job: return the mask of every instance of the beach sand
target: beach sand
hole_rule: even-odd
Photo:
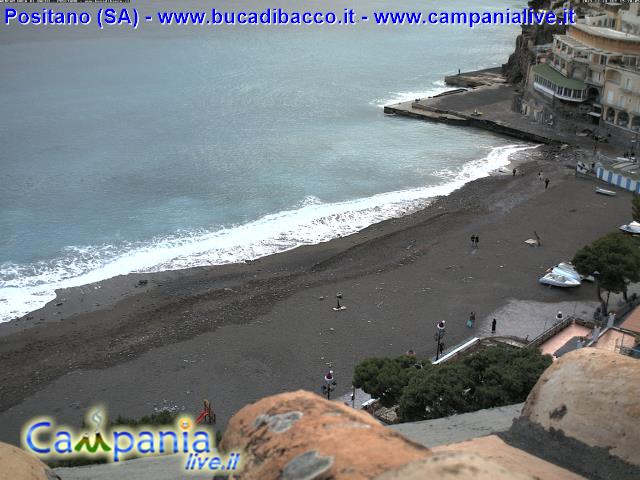
[[[589,317],[595,304],[595,286],[588,284],[573,290],[548,289],[537,282],[548,267],[571,258],[577,249],[631,219],[631,195],[623,192],[612,198],[596,195],[594,181],[576,178],[571,168],[579,152],[546,146],[530,151],[530,161],[520,166],[518,176],[498,175],[473,182],[415,214],[374,225],[360,233],[315,246],[301,248],[245,264],[120,277],[95,285],[59,292],[59,299],[20,321],[0,325],[0,440],[17,443],[21,427],[31,416],[47,414],[71,425],[79,425],[86,409],[99,402],[107,404],[111,416],[138,417],[165,406],[198,414],[204,398],[212,400],[221,428],[237,409],[263,396],[303,388],[318,392],[330,362],[338,382],[336,396],[349,392],[354,365],[368,356],[400,355],[410,349],[425,357],[435,353],[434,331],[437,321],[447,320],[446,347],[488,332],[494,314],[498,320],[498,334],[535,337],[541,332],[547,316],[555,316],[558,306]],[[523,244],[536,230],[544,242],[540,249]],[[335,293],[341,292],[346,310],[334,313]],[[552,180],[547,192],[537,177],[539,169]],[[473,309],[478,319],[474,329],[468,329],[464,323]],[[472,249],[469,238],[474,234],[480,235],[479,249]],[[149,283],[137,287],[141,279]]]

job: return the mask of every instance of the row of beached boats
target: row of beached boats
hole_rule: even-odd
[[[589,281],[594,281],[593,277],[591,276],[586,277],[581,275],[576,271],[574,266],[569,262],[562,262],[548,270],[544,276],[539,279],[540,283],[545,285],[566,288],[579,287],[584,280]]]
[[[593,276],[583,276],[578,273],[573,265],[569,262],[562,262],[557,265],[546,272],[544,276],[539,279],[540,283],[545,285],[566,288],[571,288],[580,286],[583,281],[594,282]],[[634,221],[630,223],[619,227],[624,232],[636,235],[640,235],[640,222]]]

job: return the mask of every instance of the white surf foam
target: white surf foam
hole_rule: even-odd
[[[382,108],[385,106],[406,102],[421,98],[426,98],[434,96],[447,91],[455,89],[455,87],[446,86],[443,81],[433,82],[434,87],[430,89],[422,91],[395,92],[391,92],[386,97],[373,100],[370,104]]]
[[[371,197],[336,203],[324,204],[314,197],[307,197],[294,209],[269,215],[252,222],[212,231],[181,232],[171,237],[159,238],[144,244],[131,244],[117,249],[112,246],[90,247],[69,247],[61,257],[51,261],[27,265],[0,264],[0,322],[5,322],[40,308],[55,298],[55,290],[83,285],[130,273],[181,269],[190,267],[231,263],[254,259],[306,245],[315,244],[354,233],[376,222],[404,215],[425,206],[431,198],[449,194],[466,183],[485,176],[509,164],[509,158],[515,153],[535,147],[527,145],[511,145],[493,148],[486,157],[466,163],[458,171],[442,171],[443,184],[380,194]]]

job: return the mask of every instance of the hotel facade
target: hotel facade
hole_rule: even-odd
[[[568,27],[566,34],[554,36],[549,55],[546,60],[531,67],[528,80],[528,87],[558,106],[572,107],[589,114],[595,122],[633,133],[640,132],[640,13],[638,4],[632,4],[628,10],[621,10],[614,16],[609,13],[585,18],[579,23]]]

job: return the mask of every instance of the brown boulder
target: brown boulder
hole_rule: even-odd
[[[368,479],[390,470],[430,455],[429,450],[400,436],[389,429],[383,427],[367,413],[356,411],[342,404],[327,401],[309,392],[299,391],[266,398],[245,407],[231,419],[221,444],[223,451],[242,451],[243,479],[266,479],[279,478],[290,479],[335,478]]]
[[[0,480],[54,480],[59,478],[50,468],[34,456],[18,448],[8,444],[0,443]]]
[[[529,395],[522,414],[530,421],[541,426],[546,430],[561,430],[564,434],[592,447],[606,448],[613,455],[630,464],[640,466],[640,381],[640,361],[620,354],[589,348],[585,348],[567,354],[545,371]]]

